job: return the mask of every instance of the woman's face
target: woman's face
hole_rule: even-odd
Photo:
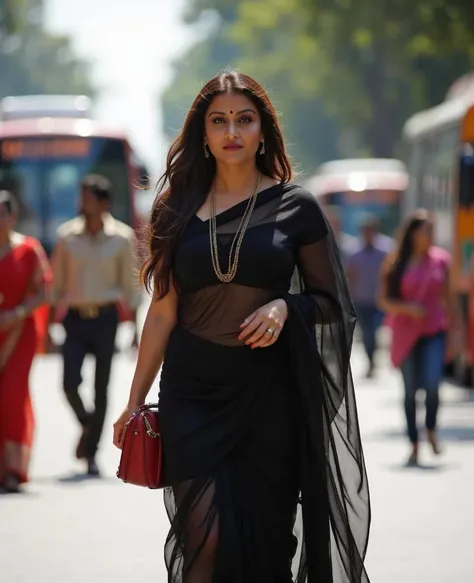
[[[9,234],[13,230],[15,221],[13,216],[10,213],[5,203],[0,203],[0,235],[4,236]]]
[[[263,138],[261,124],[261,117],[256,106],[251,100],[241,93],[226,93],[215,97],[207,110],[205,117],[205,141],[210,151],[217,161],[223,164],[241,164],[254,159],[261,146]]]
[[[433,226],[430,221],[426,221],[415,231],[413,233],[413,247],[419,252],[425,252],[431,247],[433,240]]]

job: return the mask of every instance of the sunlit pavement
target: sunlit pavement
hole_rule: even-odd
[[[163,560],[163,544],[168,527],[160,493],[122,484],[114,477],[119,455],[111,443],[111,424],[125,402],[133,370],[133,356],[123,352],[116,358],[110,392],[110,408],[99,462],[105,476],[101,479],[82,479],[83,466],[72,458],[79,432],[60,390],[60,366],[58,356],[43,357],[35,364],[32,381],[38,426],[31,481],[24,495],[0,496],[0,579],[2,583],[128,583],[135,581],[166,582]],[[440,418],[445,454],[436,459],[426,446],[421,447],[421,468],[407,468],[403,465],[408,453],[404,434],[399,377],[388,367],[385,354],[381,356],[378,376],[370,382],[361,378],[366,364],[357,345],[354,350],[353,367],[372,498],[373,521],[367,564],[372,583],[466,583],[474,579],[474,401],[465,390],[445,385],[442,394],[444,403]],[[93,369],[87,362],[84,386],[90,386]],[[123,346],[128,340],[128,331],[123,329],[120,342]]]

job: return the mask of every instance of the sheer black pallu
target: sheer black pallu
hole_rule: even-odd
[[[332,277],[322,276],[325,286],[305,287],[305,281],[317,282],[319,276],[303,277],[296,271],[292,284],[292,293],[285,295],[290,315],[286,325],[288,329],[294,376],[302,406],[301,461],[301,501],[304,537],[296,582],[301,583],[369,583],[364,565],[371,520],[369,489],[361,440],[350,360],[356,317],[345,274],[332,230],[328,227],[328,236],[316,245],[325,247],[324,252],[318,251],[319,262],[318,269]],[[314,253],[309,245],[304,253]],[[306,265],[311,265],[311,259],[306,257]]]

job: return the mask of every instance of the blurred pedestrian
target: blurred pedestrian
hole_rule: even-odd
[[[366,216],[360,223],[360,239],[357,246],[349,255],[347,262],[347,274],[362,336],[362,340],[368,361],[368,369],[366,375],[369,378],[373,376],[375,367],[375,356],[377,348],[377,332],[382,322],[383,314],[378,306],[379,277],[382,264],[391,249],[391,239],[380,235],[380,224],[377,216]]]
[[[425,424],[427,432],[427,438],[435,454],[441,453],[436,432],[439,403],[439,387],[444,370],[447,331],[449,326],[454,327],[454,304],[451,293],[450,280],[450,257],[448,253],[432,244],[433,226],[430,216],[426,211],[420,210],[408,218],[402,229],[398,247],[393,256],[389,256],[382,269],[382,280],[380,294],[380,307],[389,314],[392,331],[391,356],[393,364],[401,370],[405,392],[404,403],[408,434],[412,447],[408,464],[418,463],[419,439],[416,415],[416,395],[419,388],[424,389],[426,394],[425,404],[426,410]]]
[[[331,226],[335,236],[344,266],[346,266],[350,255],[354,252],[357,241],[356,237],[343,232],[341,226],[340,207],[335,205],[329,205],[324,207],[325,214]]]
[[[76,458],[87,460],[87,471],[89,475],[99,475],[96,457],[107,408],[107,393],[118,325],[118,302],[124,301],[127,307],[133,312],[136,326],[136,311],[140,302],[140,294],[135,249],[135,235],[132,229],[112,217],[110,210],[112,195],[111,185],[106,178],[96,175],[89,175],[83,179],[81,186],[80,205],[80,216],[60,226],[58,233],[58,241],[52,257],[54,280],[54,297],[57,307],[65,312],[63,324],[67,336],[62,348],[63,364],[63,387],[68,401],[82,428],[82,432],[76,450]],[[94,387],[95,391],[95,407],[93,411],[87,410],[79,393],[82,366],[87,353],[93,354],[96,362]]]
[[[28,473],[34,430],[34,416],[29,389],[29,374],[38,344],[38,332],[34,316],[35,309],[46,301],[47,285],[52,279],[46,255],[38,241],[13,231],[17,215],[16,201],[9,191],[0,191],[0,485],[6,492],[18,492],[20,485],[28,481]]]
[[[128,404],[114,426],[114,443],[121,448],[126,424],[138,406],[143,404],[161,365],[159,409],[166,481],[165,502],[172,523],[165,550],[169,582],[285,583],[292,581],[292,565],[307,583],[369,583],[363,564],[370,521],[369,496],[350,368],[350,351],[355,315],[335,239],[315,197],[291,180],[292,172],[275,110],[265,91],[252,77],[229,71],[212,79],[199,93],[188,114],[182,132],[170,150],[160,195],[154,202],[149,225],[149,252],[143,276],[155,292],[147,314]],[[296,267],[299,272],[298,285],[290,292],[290,282]]]

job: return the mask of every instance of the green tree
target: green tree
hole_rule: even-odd
[[[375,4],[366,0],[303,0],[310,17],[308,28],[325,48],[328,62],[337,65],[337,74],[350,79],[349,95],[353,96],[353,104],[360,115],[355,117],[338,88],[337,83],[327,72],[322,81],[327,101],[343,103],[345,112],[351,111],[350,117],[345,123],[355,120],[362,139],[376,155],[392,155],[403,123],[412,112],[438,103],[443,100],[447,87],[473,65],[474,33],[468,27],[474,16],[473,8],[458,0],[422,0],[418,2],[381,0]]]
[[[18,24],[17,20],[18,12],[19,12],[18,8],[15,8],[15,4],[20,6],[25,3],[19,0],[16,4],[14,0],[0,0],[0,41],[6,36],[14,32]]]
[[[312,171],[318,163],[332,157],[361,155],[390,156],[400,154],[401,130],[406,119],[414,112],[441,102],[450,84],[470,69],[474,61],[474,4],[459,0],[424,0],[414,3],[410,0],[381,0],[376,3],[366,0],[222,0],[189,0],[186,20],[192,24],[204,13],[211,10],[219,15],[220,23],[199,46],[176,65],[176,74],[169,93],[176,95],[186,84],[189,95],[194,95],[202,81],[214,74],[220,61],[214,60],[210,47],[221,47],[232,43],[235,54],[230,64],[255,76],[266,86],[282,115],[282,119],[294,158],[300,162],[302,171]]]
[[[160,97],[163,114],[163,129],[168,138],[172,139],[176,136],[183,124],[184,118],[197,93],[207,80],[213,77],[218,71],[227,67],[236,62],[240,48],[229,38],[229,26],[235,21],[236,15],[235,10],[231,7],[223,6],[219,14],[219,18],[207,35],[181,57],[173,63],[173,80]],[[184,17],[185,22],[191,26],[197,23],[202,15],[207,9],[203,1],[200,8],[198,2],[190,4],[189,10]]]
[[[272,99],[280,112],[291,153],[302,174],[312,173],[320,163],[338,156],[342,142],[337,136],[347,136],[341,129],[338,121],[325,106],[322,92],[318,92],[318,68],[322,67],[324,54],[316,38],[307,29],[308,14],[299,0],[244,0],[239,3],[238,18],[231,30],[232,39],[241,47],[241,57],[237,66],[262,81],[269,90]]]
[[[234,30],[249,59],[254,59],[258,68],[291,75],[301,90],[308,89],[309,94],[323,102],[326,111],[341,129],[342,145],[341,154],[355,155],[364,153],[388,157],[397,153],[402,125],[412,112],[440,102],[448,86],[472,65],[473,33],[464,23],[474,22],[468,15],[474,9],[466,7],[463,13],[459,7],[465,6],[458,0],[429,0],[417,2],[382,0],[376,3],[365,0],[244,0],[239,5],[239,17]],[[289,24],[285,39],[279,38],[270,49],[266,48],[266,36],[279,29],[282,22]]]
[[[43,16],[43,0],[0,0],[0,77],[2,81],[0,85],[0,96],[43,93],[47,94],[56,93],[83,93],[93,97],[94,91],[88,77],[88,64],[75,57],[71,47],[69,37],[51,34],[44,29]]]

